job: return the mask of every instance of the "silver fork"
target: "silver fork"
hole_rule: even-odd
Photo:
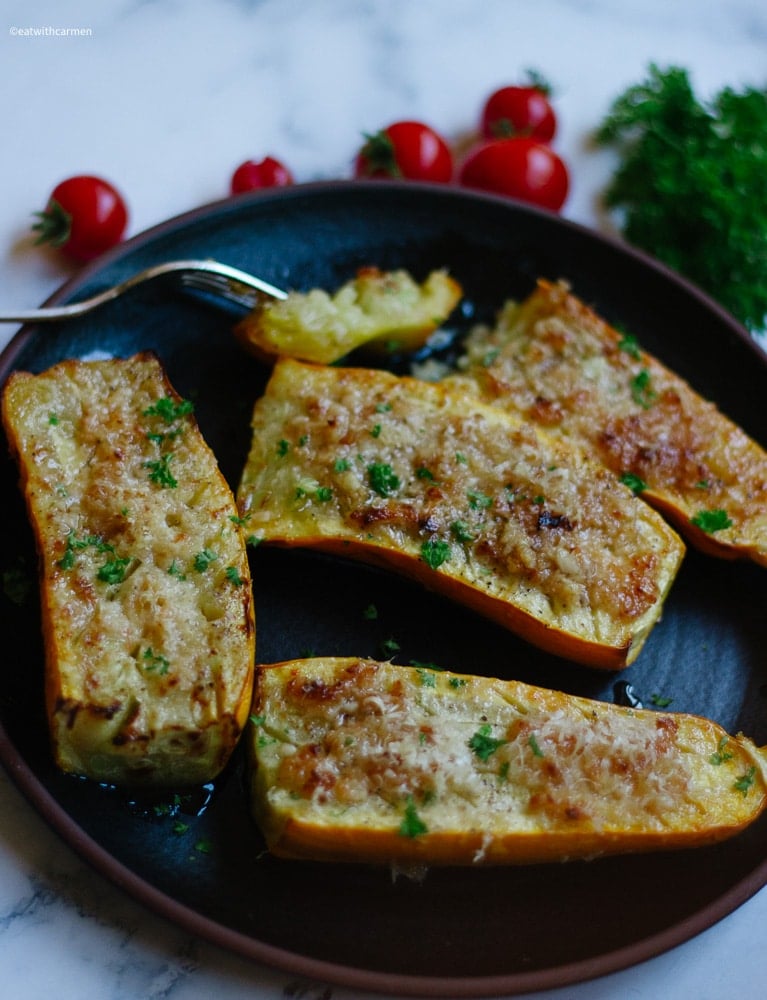
[[[236,268],[213,260],[197,260],[191,259],[166,262],[149,267],[89,298],[70,304],[18,311],[11,313],[0,313],[0,322],[26,323],[55,321],[81,316],[114,299],[141,284],[163,276],[174,275],[182,287],[202,292],[245,309],[253,309],[262,296],[283,300],[287,294],[284,290]]]

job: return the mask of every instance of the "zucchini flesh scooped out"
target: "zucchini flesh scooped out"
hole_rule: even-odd
[[[264,394],[253,409],[251,449],[238,487],[238,506],[248,532],[266,543],[321,549],[395,570],[493,619],[550,652],[600,668],[619,669],[634,659],[658,617],[685,550],[675,531],[612,475],[563,442],[552,440],[528,423],[444,386],[367,369],[316,366],[285,359],[276,365]]]
[[[175,393],[156,357],[147,352],[125,360],[65,361],[40,374],[13,372],[3,390],[2,415],[10,447],[19,465],[23,491],[36,538],[40,564],[48,720],[57,763],[65,771],[112,783],[176,786],[208,781],[223,768],[246,723],[252,692],[255,628],[247,553],[232,493],[201,435],[188,403]]]
[[[569,291],[567,285],[540,281],[536,290],[523,303],[506,303],[493,328],[477,328],[469,339],[466,373],[448,378],[468,389],[473,385],[481,399],[524,416],[554,435],[567,436],[628,483],[667,518],[691,545],[708,554],[727,559],[749,559],[767,567],[767,451],[713,405],[695,392],[686,382],[638,346],[635,339],[612,328]]]
[[[321,363],[331,363],[360,347],[385,355],[411,352],[423,346],[428,338],[455,308],[462,294],[461,286],[444,270],[433,271],[420,284],[405,270],[383,271],[375,267],[365,267],[333,294],[317,288],[306,292],[290,291],[285,300],[264,300],[237,325],[235,333],[240,343],[260,359],[267,361],[283,356]]]
[[[693,715],[626,708],[508,681],[346,657],[298,660],[257,668],[249,747],[252,810],[271,852],[284,857],[346,862],[472,865],[548,862],[633,852],[694,847],[730,838],[757,819],[767,804],[767,749],[758,749],[748,739],[731,737],[714,722]]]

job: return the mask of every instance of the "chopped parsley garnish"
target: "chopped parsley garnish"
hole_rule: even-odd
[[[167,570],[168,574],[181,580],[186,579],[185,573],[180,569],[175,558],[174,558]]]
[[[535,734],[531,734],[528,739],[528,744],[532,751],[534,756],[541,758],[545,756],[538,743]]]
[[[73,568],[75,564],[75,554],[73,549],[68,546],[63,555],[58,561],[57,565],[64,570],[69,570]]]
[[[54,412],[50,412],[48,419],[49,425],[56,426],[60,423],[59,418]]]
[[[459,542],[465,544],[474,541],[476,537],[464,522],[459,520],[451,523],[450,530],[453,537]]]
[[[624,334],[618,344],[619,349],[630,356],[635,360],[639,360],[641,356],[638,342],[636,337],[630,334]]]
[[[662,708],[668,707],[672,703],[673,699],[669,697],[663,696],[656,692],[651,695],[649,700],[651,704],[657,707]]]
[[[451,554],[451,548],[447,541],[432,536],[422,543],[420,551],[421,557],[426,564],[432,569],[437,569],[449,559]]]
[[[170,802],[164,802],[155,804],[152,808],[154,815],[158,817],[163,817],[174,816],[177,812],[181,804],[181,797],[177,794],[175,794]]]
[[[381,648],[383,653],[387,659],[395,655],[400,649],[400,644],[392,637],[389,638],[382,641]]]
[[[422,667],[415,667],[416,671],[423,686],[432,688],[436,687],[436,675],[432,670]]]
[[[144,669],[149,672],[155,672],[160,675],[164,675],[168,673],[170,664],[167,658],[161,654],[153,652],[152,648],[147,648],[143,654]]]
[[[276,449],[278,457],[283,457],[288,454],[290,449],[290,445],[288,441],[282,438],[278,443]]]
[[[643,369],[630,380],[630,385],[632,400],[644,408],[649,409],[653,401],[656,397],[656,393],[652,387],[652,382],[650,373],[647,369]]]
[[[225,572],[226,578],[236,586],[244,586],[244,581],[241,576],[237,567],[233,565],[226,567]]]
[[[211,563],[217,559],[219,555],[207,548],[206,548],[196,554],[194,558],[194,567],[196,571],[203,572],[208,569]]]
[[[474,733],[468,742],[468,746],[481,761],[485,762],[501,747],[506,744],[506,740],[498,739],[491,736],[491,726],[488,724],[483,724],[476,733]]]
[[[339,472],[347,471],[350,467],[350,463],[348,459],[344,458],[340,458],[335,461],[334,466],[334,471]]]
[[[59,562],[60,567],[66,569],[72,568],[74,564],[75,552],[93,546],[100,552],[110,552],[114,551],[113,547],[109,543],[105,543],[101,537],[97,535],[89,535],[78,539],[73,530],[67,534],[65,554]]]
[[[369,485],[379,496],[386,497],[398,489],[400,485],[400,481],[398,477],[394,472],[391,465],[383,463],[375,463],[367,466],[368,479]]]
[[[460,677],[456,677],[454,676],[449,678],[448,683],[451,688],[455,689],[459,689],[467,685],[468,683],[467,679]]]
[[[370,433],[372,437],[377,438],[380,436],[382,428],[380,424],[376,424],[371,428]]]
[[[124,581],[127,569],[132,560],[129,558],[124,558],[110,557],[99,569],[97,573],[97,580],[110,584],[117,584]]]
[[[320,487],[316,490],[315,495],[316,499],[321,502],[327,502],[331,500],[333,493],[332,488],[326,486]]]
[[[104,540],[98,535],[87,535],[78,539],[72,530],[67,536],[65,552],[58,562],[60,569],[69,570],[75,566],[75,556],[76,552],[92,547],[99,553],[114,554],[114,546]],[[123,572],[130,560],[122,560],[114,559],[107,562],[98,573],[98,578],[107,582],[121,582],[117,579],[109,579],[111,574],[120,575],[120,563],[124,562]],[[113,562],[116,566],[110,566]]]
[[[732,527],[732,522],[724,509],[713,509],[711,510],[700,510],[691,518],[691,522],[702,530],[707,533],[712,533]]]
[[[167,423],[171,423],[180,418],[188,415],[192,413],[194,409],[192,402],[188,400],[183,400],[177,401],[170,397],[163,397],[143,411],[143,416],[157,416]]]
[[[148,440],[161,445],[167,440],[172,440],[182,434],[183,432],[181,428],[175,428],[168,432],[147,432],[146,436]]]
[[[469,490],[467,493],[467,497],[469,501],[469,505],[473,510],[488,509],[492,504],[492,498],[477,490]]]
[[[363,617],[368,620],[376,620],[378,617],[378,610],[376,606],[371,603],[363,610]]]
[[[182,835],[187,832],[190,825],[180,820],[175,820],[171,828],[173,833],[178,836]]]
[[[756,766],[752,765],[745,774],[741,775],[736,781],[733,786],[734,790],[739,791],[745,797],[754,783],[756,772]]]
[[[404,816],[399,828],[399,834],[404,837],[413,838],[428,832],[428,828],[418,815],[415,806],[412,796],[409,796],[406,803]]]
[[[419,479],[423,479],[431,481],[434,481],[435,478],[433,474],[428,468],[424,467],[419,467],[416,471],[416,477]]]
[[[620,482],[637,494],[642,492],[647,488],[647,484],[637,475],[631,472],[625,472],[620,475]]]
[[[157,460],[151,460],[144,463],[145,467],[150,470],[149,477],[151,481],[164,488],[176,488],[179,484],[170,471],[169,464],[173,457],[172,453],[165,453]]]
[[[723,736],[719,741],[716,751],[709,758],[710,763],[718,766],[733,758],[732,752],[728,751],[727,747],[729,740],[728,736]]]
[[[212,842],[207,839],[201,839],[196,842],[194,846],[195,851],[205,854],[210,854],[212,850]]]
[[[391,403],[378,403],[375,409],[377,413],[385,413],[391,411],[392,407]]]

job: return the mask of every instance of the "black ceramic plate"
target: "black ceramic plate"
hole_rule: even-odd
[[[420,883],[372,868],[290,863],[269,858],[249,815],[241,751],[215,786],[191,796],[134,802],[120,792],[63,776],[52,766],[42,708],[42,650],[38,608],[33,590],[22,605],[0,596],[5,669],[0,691],[0,754],[11,774],[55,828],[106,875],[191,932],[292,973],[400,995],[473,996],[547,988],[615,970],[674,946],[724,916],[767,882],[767,817],[737,838],[714,848],[572,864],[489,870],[434,870]],[[446,266],[463,285],[470,308],[459,322],[490,318],[505,299],[525,295],[539,276],[568,279],[576,294],[632,333],[757,437],[765,438],[766,359],[727,315],[661,267],[583,228],[505,201],[428,187],[354,182],[308,186],[216,204],[151,230],[90,267],[54,297],[61,301],[83,297],[154,262],[185,257],[215,257],[287,288],[337,287],[362,264],[408,268],[416,277]],[[655,694],[672,699],[670,709],[700,713],[767,744],[765,699],[767,632],[767,572],[752,565],[717,562],[689,553],[658,624],[637,662],[620,676],[596,672],[542,654],[494,625],[386,574],[316,555],[260,548],[252,554],[257,620],[257,658],[266,663],[313,653],[381,656],[389,639],[397,642],[396,662],[431,661],[454,670],[510,677],[604,700],[614,700],[616,681],[628,681],[647,705]],[[199,423],[234,486],[247,451],[249,411],[264,382],[265,370],[242,353],[231,336],[231,317],[156,285],[53,330],[28,328],[17,336],[2,355],[2,378],[14,367],[38,371],[64,357],[156,349],[180,393],[195,400]],[[0,473],[4,513],[3,571],[35,567],[32,540],[9,458],[1,456]],[[376,621],[363,614],[372,602],[379,609]]]

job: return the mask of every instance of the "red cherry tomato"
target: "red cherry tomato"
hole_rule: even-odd
[[[50,196],[45,210],[37,213],[38,221],[32,228],[38,233],[37,243],[48,242],[72,258],[82,262],[90,260],[120,242],[127,226],[128,216],[126,204],[121,194],[112,184],[96,176],[78,175],[64,180],[55,187]]]
[[[294,180],[290,170],[279,161],[270,155],[260,161],[248,160],[239,165],[232,175],[230,187],[232,195],[258,189],[292,185]]]
[[[525,136],[543,142],[549,142],[555,134],[557,123],[556,116],[549,99],[548,92],[544,84],[533,84],[525,86],[509,86],[498,89],[488,98],[483,108],[481,119],[481,130],[484,137],[489,139]]]
[[[393,123],[381,131],[371,135],[366,135],[366,140],[356,157],[354,171],[356,177],[382,177],[439,182],[449,182],[453,175],[453,158],[447,143],[434,129],[418,121],[403,121]]]
[[[528,138],[519,137],[489,141],[468,154],[459,171],[459,181],[462,185],[512,197],[556,211],[565,203],[569,188],[569,175],[563,160],[547,145]]]

